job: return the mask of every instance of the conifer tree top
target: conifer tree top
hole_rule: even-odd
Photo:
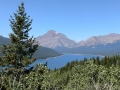
[[[17,13],[14,13],[14,17],[10,16],[11,18],[9,19],[11,28],[13,32],[14,33],[10,33],[9,37],[10,37],[11,44],[7,45],[3,45],[2,52],[4,56],[3,55],[2,59],[5,63],[5,64],[9,66],[10,65],[11,65],[17,68],[25,67],[26,66],[33,62],[35,59],[36,58],[32,58],[32,57],[34,53],[37,49],[38,48],[38,44],[36,43],[35,45],[35,38],[31,37],[29,37],[29,32],[32,28],[31,29],[32,20],[30,20],[30,16],[26,16],[28,15],[25,13],[24,3],[22,1],[21,6],[18,6],[18,8]]]

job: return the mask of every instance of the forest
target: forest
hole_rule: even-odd
[[[50,70],[47,66],[47,62],[44,64],[37,64],[36,66],[27,68],[30,64],[36,60],[36,58],[31,56],[38,50],[39,45],[38,44],[33,37],[29,37],[28,31],[29,32],[32,28],[30,27],[32,23],[32,20],[30,20],[30,16],[27,17],[27,15],[25,12],[24,3],[22,2],[18,9],[17,13],[14,13],[14,19],[11,15],[9,22],[10,20],[10,24],[12,31],[14,32],[9,35],[10,37],[11,44],[3,44],[0,51],[0,52],[4,55],[0,57],[0,90],[120,90],[120,57],[119,55],[109,56],[104,56],[101,60],[99,57],[87,59],[88,58],[84,58],[84,60],[75,60],[71,62],[68,62],[64,67],[60,68],[55,68],[54,70]]]
[[[95,58],[94,57],[90,59],[84,58],[85,59],[80,61],[76,60],[72,61],[73,62],[68,62],[64,67],[57,69],[51,70],[46,66],[48,65],[40,64],[36,65],[34,68],[26,70],[17,73],[19,74],[15,75],[9,71],[8,73],[6,69],[5,72],[1,72],[1,90],[19,90],[17,89],[26,90],[89,90],[119,90],[120,88],[120,56],[118,55],[114,55],[116,56],[106,56],[101,60],[100,61],[99,57]]]

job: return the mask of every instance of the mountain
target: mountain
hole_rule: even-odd
[[[107,35],[101,36],[103,35],[99,36],[95,36],[91,37],[84,41],[76,42],[75,41],[68,38],[64,35],[65,34],[59,33],[55,32],[57,31],[51,30],[49,31],[45,34],[36,38],[36,39],[40,45],[41,46],[35,54],[36,58],[45,58],[57,56],[62,55],[59,53],[71,53],[88,54],[94,54],[107,55],[120,54],[120,34],[118,34],[112,33]],[[10,43],[10,42],[9,38],[6,38],[2,36],[0,36],[0,45],[2,44],[6,44]],[[51,48],[53,49],[50,49]]]
[[[62,54],[50,48],[43,47],[39,47],[37,51],[35,52],[34,57],[36,57],[38,59],[45,59],[50,57],[54,57],[62,55]]]
[[[45,47],[39,47],[37,51],[34,53],[34,57],[36,57],[38,59],[44,59],[50,57],[54,57],[62,55],[62,54],[52,49]],[[0,36],[0,45],[5,44],[10,44],[10,39],[8,38],[6,38],[2,36]]]
[[[10,42],[11,41],[7,38],[0,35],[0,45],[5,44],[9,44]]]
[[[43,35],[36,38],[36,39],[41,46],[52,48],[54,49],[60,47],[72,48],[84,46],[89,46],[98,45],[100,44],[105,45],[109,43],[114,43],[115,41],[119,41],[120,39],[120,34],[118,34],[112,33],[107,35],[101,36],[103,35],[99,36],[95,36],[91,37],[84,41],[76,42],[75,41],[70,39],[63,34],[61,33],[57,33],[57,32],[53,30],[49,30],[46,34]]]
[[[76,46],[77,45],[76,42],[75,42],[72,40],[66,37],[65,35],[61,33],[59,33],[55,32],[57,31],[51,30],[49,31],[45,34],[36,38],[36,39],[41,46],[52,48],[61,47],[65,47],[72,48]]]
[[[88,39],[84,41],[80,41],[78,44],[78,46],[89,46],[101,44],[105,45],[109,43],[114,43],[115,41],[119,41],[120,39],[120,34],[111,33],[111,34],[103,36],[95,36],[91,37]]]
[[[41,46],[52,48],[57,51],[63,53],[72,53],[87,54],[94,54],[107,55],[120,54],[120,34],[119,34],[112,33],[107,35],[101,36],[103,35],[99,36],[95,36],[91,37],[84,41],[76,42],[75,41],[68,38],[64,35],[65,34],[59,33],[55,32],[57,31],[51,30],[49,31],[45,34],[36,38],[36,39]]]
[[[63,53],[67,53],[82,54],[87,54],[102,55],[114,55],[119,54],[120,56],[120,41],[116,41],[112,43],[107,43],[106,45],[100,44],[95,45],[91,46],[81,46],[74,48],[64,48],[66,47],[63,48],[59,47],[55,48],[55,50],[60,52]]]

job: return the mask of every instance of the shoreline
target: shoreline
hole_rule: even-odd
[[[43,58],[36,58],[36,60],[40,59],[44,60],[45,59],[46,60],[50,58],[54,58],[59,57],[65,54],[61,54],[61,55],[51,57]]]
[[[68,54],[79,55],[91,55],[98,56],[102,56],[103,57],[107,55],[94,54],[86,54],[74,53],[62,53],[64,54]],[[109,56],[108,54],[107,56]]]
[[[77,55],[92,55],[94,56],[92,57],[97,56],[105,57],[105,55],[101,55],[93,54],[79,54],[75,53],[77,54],[73,53],[62,53],[61,55],[50,57],[45,58],[41,58],[41,60],[48,60],[50,58],[56,58],[62,56],[66,54]],[[40,58],[35,59],[38,60],[40,60]]]

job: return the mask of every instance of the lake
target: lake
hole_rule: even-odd
[[[55,57],[51,57],[46,59],[38,59],[32,64],[29,66],[33,66],[37,64],[41,63],[45,64],[47,60],[48,62],[47,66],[52,70],[55,68],[60,68],[66,65],[68,61],[69,62],[70,62],[74,60],[78,59],[78,61],[83,60],[85,58],[90,59],[90,58],[99,56],[101,60],[104,56],[96,55],[82,54],[66,54],[59,56]]]

